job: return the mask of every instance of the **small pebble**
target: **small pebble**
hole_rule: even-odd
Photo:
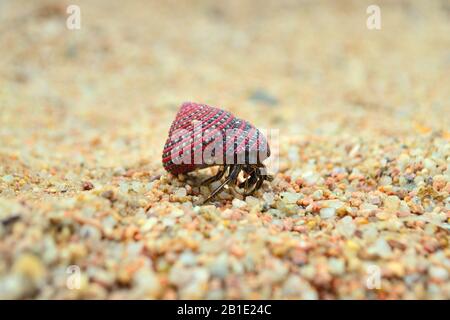
[[[395,212],[399,209],[400,205],[400,199],[396,196],[388,196],[384,201],[384,205],[387,211],[388,210],[390,212]]]
[[[367,249],[367,252],[370,254],[377,255],[382,258],[387,258],[391,256],[392,252],[391,248],[384,238],[378,238],[380,239],[376,240],[374,244]]]
[[[8,184],[13,182],[14,181],[14,177],[11,175],[6,175],[2,177],[2,179],[5,183],[9,183]]]
[[[82,189],[82,190],[87,191],[91,190],[95,187],[94,186],[91,182],[87,181],[85,182],[83,182]]]
[[[179,188],[175,191],[174,195],[178,197],[185,197],[187,194],[187,190],[184,188]]]
[[[353,221],[352,217],[348,216],[344,217],[345,218],[340,219],[336,227],[339,233],[343,236],[348,238],[352,237],[356,230],[356,226],[354,222]]]
[[[247,203],[244,201],[240,200],[236,198],[232,200],[232,204],[234,208],[243,208],[247,206]]]
[[[441,267],[432,266],[429,270],[429,275],[436,280],[445,281],[448,279],[448,272],[445,268]]]
[[[286,203],[293,204],[295,203],[302,198],[302,195],[300,193],[284,192],[280,194],[282,201]]]
[[[24,253],[16,260],[12,268],[13,272],[20,274],[24,276],[35,284],[43,283],[46,272],[46,269],[41,260],[36,256],[32,254]]]
[[[320,211],[320,217],[323,219],[328,219],[334,217],[336,213],[336,209],[334,208],[322,208]]]

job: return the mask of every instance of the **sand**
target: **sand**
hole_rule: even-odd
[[[450,39],[449,8],[445,1],[378,1],[382,16],[381,30],[368,30],[366,25],[368,1],[234,1],[221,3],[202,1],[131,1],[121,4],[108,1],[76,1],[81,10],[81,30],[68,30],[66,8],[69,3],[45,1],[1,1],[0,12],[0,299],[177,299],[450,299],[450,254],[449,243],[450,201]],[[187,177],[174,177],[163,170],[160,156],[172,120],[183,101],[193,101],[221,107],[259,127],[278,130],[275,179],[252,196],[239,199],[227,189],[211,204],[198,205],[214,188],[199,187],[197,182],[215,172],[210,168]]]

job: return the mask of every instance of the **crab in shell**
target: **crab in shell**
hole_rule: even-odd
[[[270,150],[267,140],[261,132],[247,121],[238,118],[228,111],[202,104],[187,102],[182,105],[170,127],[169,134],[163,150],[162,160],[164,168],[169,172],[175,175],[188,173],[200,169],[213,166],[220,166],[217,174],[205,180],[201,184],[210,184],[225,177],[224,181],[216,188],[212,192],[205,201],[206,202],[214,198],[227,185],[231,187],[233,191],[245,196],[250,195],[262,187],[264,181],[272,181],[272,176],[267,174],[263,161],[270,156]],[[244,180],[238,178],[242,171]],[[236,187],[245,191],[237,192]]]

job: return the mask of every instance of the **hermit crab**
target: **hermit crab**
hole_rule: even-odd
[[[170,128],[168,137],[163,150],[162,160],[164,168],[173,175],[184,174],[207,167],[220,166],[217,174],[203,181],[203,185],[218,181],[225,177],[222,183],[214,189],[205,202],[209,201],[228,185],[235,192],[245,196],[250,195],[262,187],[264,181],[272,181],[272,176],[267,174],[263,161],[271,155],[267,140],[261,132],[247,121],[238,118],[229,112],[219,108],[197,103],[187,102],[182,104]]]

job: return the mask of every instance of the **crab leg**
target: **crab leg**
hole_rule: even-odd
[[[258,179],[257,175],[256,170],[253,170],[250,174],[250,175],[245,181],[240,183],[238,186],[240,188],[244,187],[244,195],[248,193],[247,190],[251,189],[254,186]]]
[[[207,202],[220,192],[224,187],[226,185],[230,183],[231,182],[236,180],[241,170],[241,165],[233,165],[229,168],[231,168],[230,172],[228,176],[222,184],[214,190],[211,194],[204,202],[205,203]]]
[[[227,165],[226,164],[223,168],[219,169],[218,173],[214,176],[207,179],[201,182],[201,185],[206,185],[219,180],[222,178],[228,169],[229,166]]]

